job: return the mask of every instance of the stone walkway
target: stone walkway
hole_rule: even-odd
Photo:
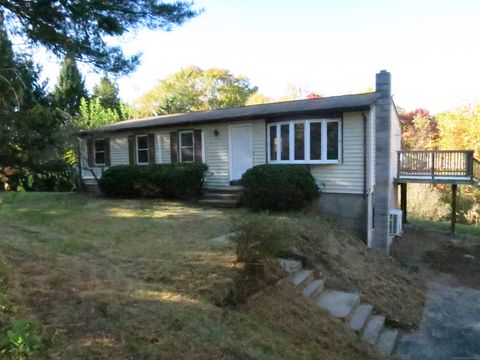
[[[399,336],[394,354],[402,359],[415,360],[455,360],[480,359],[480,291],[468,288],[447,284],[442,281],[428,283],[427,299],[422,320],[418,329],[412,333],[404,333]]]

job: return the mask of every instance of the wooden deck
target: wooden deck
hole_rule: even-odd
[[[444,150],[422,151],[408,151],[398,151],[398,158],[396,182],[401,183],[415,182],[420,183],[468,184],[475,184],[480,182],[480,162],[474,158],[474,150]]]
[[[403,214],[402,218],[405,223],[407,220],[407,183],[451,184],[451,232],[455,234],[457,191],[458,185],[475,185],[480,187],[480,161],[474,158],[474,150],[444,150],[422,151],[412,151],[398,151],[398,157],[396,182],[400,187],[400,205]]]

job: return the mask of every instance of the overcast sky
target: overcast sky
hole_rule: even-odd
[[[397,104],[407,109],[423,107],[435,112],[480,100],[480,0],[334,0],[285,1],[281,0],[196,0],[196,6],[206,9],[200,16],[169,33],[143,31],[121,39],[126,53],[143,52],[142,62],[138,70],[128,77],[118,79],[121,96],[125,101],[131,101],[153,87],[157,80],[190,65],[196,65],[203,68],[221,67],[246,76],[267,96],[277,97],[284,93],[288,84],[294,84],[327,96],[361,91],[374,86],[375,73],[385,68],[392,73],[393,93]],[[55,82],[58,72],[55,59],[40,55],[46,75]],[[90,89],[99,77],[83,68]]]

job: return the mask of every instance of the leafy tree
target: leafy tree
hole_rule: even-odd
[[[133,107],[121,101],[118,106],[118,110],[103,106],[100,98],[96,98],[88,99],[84,98],[81,99],[80,114],[75,120],[75,124],[76,128],[81,130],[86,129],[96,128],[120,121],[125,120],[132,119],[140,117]]]
[[[119,90],[118,85],[114,82],[105,74],[101,79],[99,84],[94,86],[93,93],[92,97],[99,99],[101,105],[105,108],[112,109],[120,113],[120,105]]]
[[[69,0],[57,1],[33,0],[29,1],[19,0],[0,0],[0,17],[6,20],[7,30],[14,32],[29,41],[30,45],[42,45],[57,56],[62,57],[68,54],[75,54],[77,58],[107,72],[123,74],[130,72],[135,68],[139,61],[139,54],[127,58],[122,50],[106,39],[119,38],[126,33],[144,28],[153,29],[171,30],[174,26],[179,25],[197,15],[199,11],[193,10],[191,2],[177,1],[170,3],[157,0],[137,0],[129,1],[107,0],[103,1],[89,0]]]
[[[436,119],[431,115],[427,109],[419,108],[407,113],[402,108],[397,108],[401,124],[402,132],[402,144],[404,149],[421,150],[436,149],[436,142],[439,137]]]
[[[72,55],[67,55],[63,61],[57,85],[55,87],[53,95],[55,105],[72,116],[75,116],[79,114],[80,100],[88,95],[87,93],[84,80],[77,66],[75,59]]]
[[[214,68],[206,70],[203,70],[198,67],[192,66],[171,75],[165,79],[161,80],[157,86],[138,99],[136,103],[140,115],[144,116],[207,110],[241,106],[245,105],[250,96],[257,91],[257,87],[251,86],[249,81],[246,77],[240,76],[236,76],[227,70]]]
[[[460,107],[452,111],[446,111],[436,115],[436,119],[438,123],[439,134],[439,138],[437,142],[439,148],[457,150],[462,149],[471,150],[475,150],[476,159],[480,159],[480,102],[479,104]]]
[[[107,125],[121,120],[119,113],[114,109],[102,106],[100,98],[86,99],[82,97],[80,108],[80,115],[76,121],[76,126],[80,129],[86,129],[95,128]]]
[[[245,105],[254,105],[270,103],[271,103],[275,101],[271,98],[263,94],[258,91],[257,91],[251,95],[246,102]]]

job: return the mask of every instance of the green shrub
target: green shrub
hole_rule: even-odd
[[[199,163],[191,163],[187,164],[163,164],[143,166],[137,165],[124,165],[111,167],[104,172],[99,182],[100,189],[107,196],[128,198],[149,197],[172,198],[189,198],[200,194],[202,188],[207,165]]]
[[[304,207],[318,195],[318,187],[307,166],[299,165],[277,165],[267,164],[256,166],[248,170],[242,177],[242,184],[244,188],[243,201],[246,206],[256,210],[297,210]]]
[[[277,256],[288,247],[289,241],[294,235],[288,224],[281,219],[271,217],[265,214],[258,215],[250,216],[239,218],[234,221],[234,227],[235,235],[233,239],[236,247],[237,262],[242,265],[239,269],[238,277],[236,278],[233,286],[224,300],[224,303],[228,305],[235,305],[246,301],[251,295],[256,293],[267,285],[275,282],[280,279],[283,273],[276,260]]]
[[[4,354],[15,360],[24,360],[30,358],[36,349],[37,350],[41,345],[41,338],[37,335],[38,331],[38,328],[36,324],[28,320],[20,319],[22,320],[12,320],[8,327],[4,329],[4,333],[0,335],[0,355]]]

